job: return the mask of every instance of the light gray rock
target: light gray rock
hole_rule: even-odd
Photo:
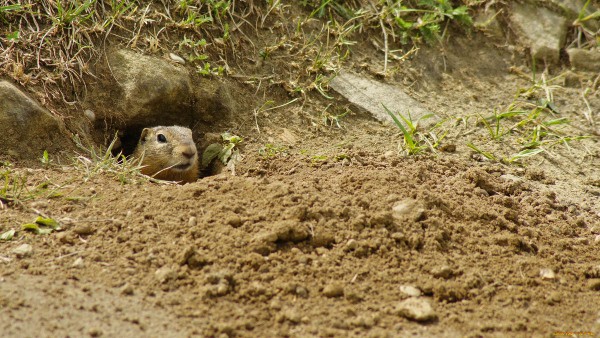
[[[422,295],[421,291],[417,288],[413,286],[409,285],[404,285],[400,286],[400,292],[410,297],[418,297]]]
[[[600,49],[596,48],[596,49],[589,50],[576,48],[571,48],[567,50],[571,66],[578,70],[582,70],[594,72],[600,72]]]
[[[7,81],[0,81],[0,135],[2,135],[2,142],[0,142],[0,154],[6,154],[14,158],[27,159],[35,159],[40,158],[44,150],[48,150],[51,154],[61,149],[59,144],[63,134],[64,128],[62,124],[37,102],[29,97],[13,84]]]
[[[556,275],[554,271],[552,269],[548,268],[544,268],[540,270],[540,275],[541,279],[546,280],[554,280],[556,279]]]
[[[397,219],[402,219],[406,218],[416,220],[422,217],[425,211],[421,202],[410,198],[409,198],[396,202],[392,208],[392,216]]]
[[[526,3],[513,2],[511,20],[515,29],[521,41],[530,47],[532,56],[537,60],[549,64],[557,64],[559,60],[559,53],[565,42],[568,24],[567,18],[547,8]],[[541,64],[540,68],[544,67]]]
[[[172,280],[176,279],[177,275],[177,273],[172,269],[169,267],[165,266],[160,268],[155,271],[155,276],[157,280],[161,283],[165,283]]]
[[[409,298],[399,303],[396,309],[398,315],[400,315],[408,319],[413,320],[419,322],[426,322],[431,321],[437,319],[437,315],[428,300],[421,298]]]
[[[74,268],[83,268],[84,266],[84,261],[82,257],[78,257],[73,263],[72,266]]]
[[[407,118],[409,111],[413,121],[416,121],[425,116],[432,113],[398,87],[389,84],[383,83],[345,71],[341,71],[336,77],[332,79],[329,86],[353,104],[369,112],[378,120],[393,123],[392,119],[382,106],[385,105],[389,110],[395,114],[400,113]],[[429,126],[434,124],[440,120],[435,115],[430,118],[421,120],[419,124],[425,126]]]
[[[33,253],[33,249],[31,245],[29,244],[22,244],[11,251],[18,257],[16,258],[25,258],[31,256]]]

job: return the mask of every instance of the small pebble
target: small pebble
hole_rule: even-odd
[[[185,64],[185,60],[181,57],[173,53],[169,53],[169,57],[175,62],[181,64]]]
[[[88,332],[91,337],[101,337],[103,335],[103,331],[101,329],[97,328],[91,328]]]
[[[95,113],[91,110],[88,109],[84,111],[84,115],[90,122],[94,122],[96,119]]]
[[[546,268],[544,268],[540,270],[540,277],[544,280],[554,280],[556,279],[556,275],[554,271],[552,269]]]
[[[195,227],[197,224],[197,218],[193,216],[189,218],[188,223],[188,227]]]
[[[403,285],[401,286],[400,287],[400,291],[406,295],[410,297],[417,297],[421,296],[421,291],[417,288],[413,286],[407,285]]]
[[[165,266],[157,270],[156,269],[155,275],[159,282],[162,283],[166,283],[167,281],[175,279],[178,275],[170,268]]]
[[[83,258],[79,257],[73,262],[72,267],[75,268],[82,268],[84,267],[84,263]]]
[[[358,246],[358,242],[356,240],[352,239],[350,239],[346,244],[346,249],[349,250],[355,250]]]
[[[25,258],[31,256],[33,252],[33,249],[31,245],[27,244],[23,244],[19,246],[12,251],[16,256],[18,258]]]
[[[402,217],[407,215],[411,213],[417,206],[417,201],[413,199],[405,199],[395,204],[392,209],[393,215],[395,217]]]
[[[562,296],[560,292],[553,292],[547,296],[546,299],[547,304],[552,305],[560,303],[562,300]]]
[[[237,216],[234,216],[230,217],[227,221],[228,224],[233,227],[236,228],[240,227],[242,225],[242,221],[240,217],[236,215]]]
[[[588,279],[588,288],[591,290],[596,291],[600,291],[600,279],[598,278]]]
[[[130,296],[134,294],[134,290],[133,286],[129,285],[130,284],[126,284],[122,287],[121,292],[121,294],[128,296]]]
[[[329,298],[333,298],[340,297],[344,295],[344,289],[340,284],[336,283],[331,283],[326,286],[323,290],[323,294],[327,297]]]
[[[81,236],[85,236],[93,234],[95,230],[90,224],[80,224],[73,229],[74,233]]]
[[[441,278],[446,279],[450,278],[453,274],[452,268],[451,267],[447,265],[442,265],[444,266],[437,267],[432,269],[431,272],[432,275],[437,278]]]
[[[302,298],[308,298],[309,292],[308,294],[308,290],[304,287],[300,286],[298,286],[295,291],[298,296]]]

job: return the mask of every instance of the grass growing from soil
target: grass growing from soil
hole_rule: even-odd
[[[73,140],[81,152],[74,157],[72,167],[77,171],[82,173],[84,183],[97,175],[102,174],[114,178],[123,184],[139,182],[145,180],[150,180],[158,182],[163,182],[144,175],[140,173],[141,165],[141,159],[129,158],[121,154],[114,156],[112,151],[118,138],[115,137],[109,146],[105,150],[92,145],[86,146],[76,134]]]
[[[473,9],[488,5],[488,1],[408,0],[367,1],[363,0],[303,0],[292,4],[278,0],[255,2],[228,0],[165,0],[160,2],[135,0],[24,0],[19,2],[0,0],[0,45],[2,49],[0,68],[8,77],[33,91],[41,102],[48,102],[54,114],[64,117],[60,105],[77,106],[86,95],[88,80],[94,76],[91,65],[100,59],[109,47],[119,45],[146,53],[167,56],[174,62],[181,63],[201,76],[237,76],[266,94],[271,86],[283,87],[295,100],[307,100],[310,92],[329,100],[328,85],[330,79],[349,59],[356,44],[367,35],[373,47],[383,54],[383,68],[375,72],[385,75],[425,44],[445,45],[451,31],[471,29]],[[532,86],[526,89],[506,108],[477,116],[481,127],[488,131],[491,142],[507,142],[508,138],[516,140],[519,149],[512,153],[495,153],[483,144],[469,143],[469,147],[489,159],[509,163],[518,163],[527,158],[547,152],[554,148],[586,137],[561,130],[569,122],[553,110],[552,85],[534,80]],[[411,155],[429,151],[436,152],[450,128],[445,121],[426,131],[420,129],[407,112],[393,112],[392,116],[402,132],[404,150]],[[99,172],[107,172],[124,182],[135,180],[137,167],[126,159],[111,158],[99,151],[91,150],[76,158],[75,165],[89,178]],[[577,46],[591,46],[599,35],[587,24],[599,15],[588,11],[589,0],[572,26],[577,30]],[[237,64],[239,59],[248,59],[257,65],[268,64],[273,71],[270,75],[246,75],[244,67]],[[320,116],[325,125],[341,128],[345,113],[332,113],[325,109]],[[526,98],[543,91],[547,96],[536,103]],[[268,109],[264,106],[255,110],[255,117]],[[47,156],[41,160],[44,166],[50,165]]]
[[[369,30],[380,32],[385,45],[386,66],[388,57],[395,58],[402,44],[440,41],[446,36],[448,26],[455,22],[468,26],[471,22],[467,7],[448,0],[388,1],[381,2],[325,0],[316,1],[304,0],[294,5],[277,0],[272,0],[257,4],[230,0],[169,0],[160,2],[131,0],[81,0],[77,1],[25,0],[19,2],[0,0],[0,41],[3,51],[0,67],[9,77],[24,86],[41,88],[37,95],[55,103],[76,104],[85,97],[87,80],[93,76],[90,65],[98,61],[109,46],[118,44],[147,53],[169,55],[174,62],[186,63],[202,76],[219,76],[233,72],[230,62],[249,46],[255,53],[255,60],[284,60],[288,58],[297,60],[289,73],[278,77],[286,82],[283,86],[296,94],[314,90],[327,97],[327,75],[336,70],[347,60],[358,34]],[[293,22],[289,21],[290,6],[295,6],[305,13]],[[265,40],[261,35],[264,30],[279,31]],[[320,28],[309,28],[319,21]],[[392,46],[391,40],[401,44]]]
[[[467,146],[489,160],[511,164],[521,164],[523,160],[539,154],[550,154],[553,148],[560,146],[570,150],[570,142],[578,141],[591,137],[587,135],[576,134],[575,129],[570,127],[570,121],[562,115],[559,109],[555,104],[553,91],[561,87],[551,84],[557,81],[558,77],[548,80],[543,73],[540,79],[533,78],[529,87],[519,89],[514,101],[510,103],[507,107],[499,112],[496,110],[489,116],[478,115],[479,125],[484,127],[490,141],[502,144],[511,144],[517,147],[517,152],[507,152],[506,148],[500,153],[496,154],[468,141]]]

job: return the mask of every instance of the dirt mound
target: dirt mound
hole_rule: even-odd
[[[66,230],[46,236],[26,234],[18,241],[33,245],[32,257],[16,259],[9,254],[16,244],[3,244],[2,284],[2,324],[10,335],[48,335],[128,333],[138,335],[265,336],[392,336],[414,334],[422,336],[491,335],[546,335],[559,331],[594,330],[600,293],[592,289],[599,249],[588,227],[595,217],[590,210],[568,203],[551,185],[528,183],[520,174],[491,165],[469,166],[450,160],[429,159],[385,160],[350,154],[347,160],[315,166],[307,165],[305,157],[258,161],[255,167],[243,169],[241,177],[215,176],[182,186],[161,185],[125,186],[99,176],[81,185],[69,184],[71,203],[53,199],[34,202],[31,207],[62,221]],[[397,305],[408,296],[401,286],[413,286],[425,297],[433,297],[436,320],[424,325],[402,317]],[[5,210],[3,218],[9,224],[29,223],[33,215],[28,208]],[[77,172],[37,171],[31,175],[37,179],[76,180]]]

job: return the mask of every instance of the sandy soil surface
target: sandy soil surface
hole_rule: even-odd
[[[579,337],[600,335],[600,145],[594,129],[585,123],[582,113],[586,108],[580,84],[553,89],[561,114],[572,120],[572,128],[592,137],[526,160],[523,166],[486,161],[465,145],[468,141],[499,152],[512,144],[489,141],[483,126],[459,118],[479,113],[486,114],[513,101],[518,89],[529,86],[531,73],[515,59],[514,50],[467,37],[456,39],[441,56],[436,48],[426,48],[386,81],[404,89],[427,108],[458,122],[450,128],[443,151],[408,157],[397,147],[403,140],[394,126],[383,124],[338,97],[331,101],[317,95],[258,115],[253,109],[269,98],[282,105],[291,100],[286,91],[266,86],[257,89],[239,82],[233,94],[246,104],[233,119],[213,128],[216,134],[228,129],[245,138],[235,176],[227,171],[184,185],[144,182],[122,184],[112,174],[92,174],[55,162],[47,169],[16,162],[10,173],[27,177],[26,190],[34,193],[43,184],[45,192],[16,204],[3,204],[0,213],[0,230],[18,229],[14,239],[0,242],[0,336],[8,337],[191,337],[403,337],[551,337],[577,332]],[[381,65],[381,54],[364,48],[353,56],[352,70],[371,77]],[[60,221],[63,229],[45,236],[20,231],[22,224],[31,222],[40,214]],[[340,120],[341,128],[322,118],[331,102],[337,110],[351,112]],[[405,300],[411,298],[433,306],[426,319],[416,321],[415,306]],[[598,88],[587,97],[594,112],[600,108]],[[591,83],[597,74],[576,73],[582,83]],[[21,256],[13,251],[26,243],[33,249]]]

